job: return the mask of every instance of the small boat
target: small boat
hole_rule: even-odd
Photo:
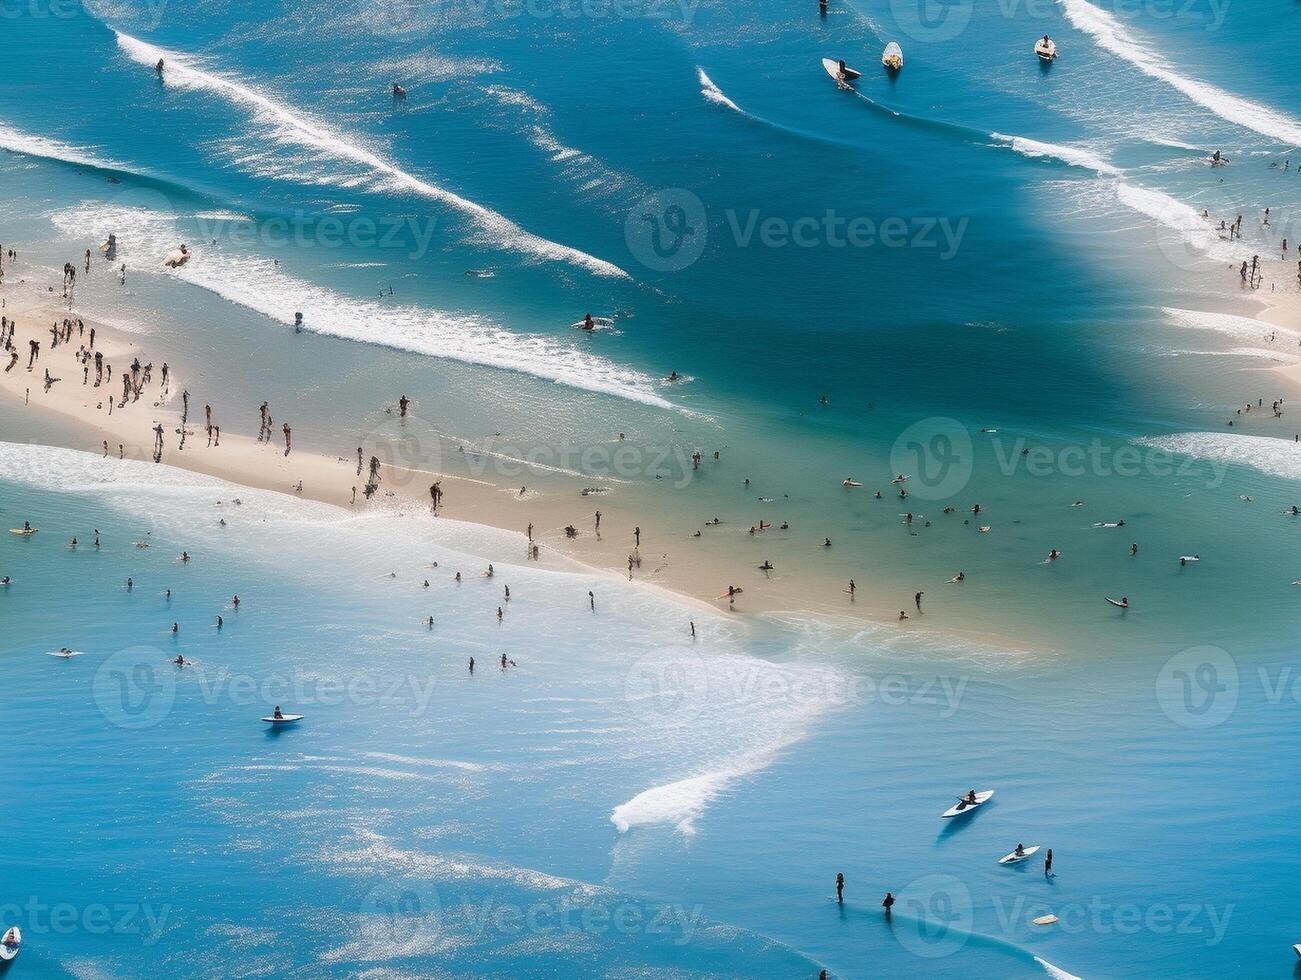
[[[273,716],[264,716],[261,720],[275,726],[280,726],[292,724],[302,720],[304,715],[283,714],[279,717]]]
[[[827,58],[822,58],[822,65],[829,75],[840,84],[847,85],[861,77],[861,72],[849,67],[843,62]]]
[[[882,63],[885,68],[892,72],[898,72],[903,67],[903,56],[901,48],[897,42],[892,41],[887,44],[884,50],[882,57]]]
[[[999,859],[998,863],[1002,865],[1008,865],[1018,863],[1026,860],[1040,850],[1040,845],[1031,845],[1023,849],[1022,853],[1018,855],[1015,851],[1012,852]]]
[[[11,926],[0,939],[0,960],[5,962],[13,960],[17,955],[20,949],[22,940],[21,931],[18,926]]]
[[[1045,36],[1036,42],[1034,48],[1035,53],[1042,62],[1049,63],[1053,61],[1057,58],[1057,49],[1055,44],[1048,35],[1043,35]]]
[[[1301,944],[1294,944],[1292,948],[1299,958],[1301,958]]]
[[[942,814],[942,818],[951,818],[971,813],[989,800],[994,794],[994,790],[975,792],[975,802],[968,802],[965,797],[960,798],[958,803]]]

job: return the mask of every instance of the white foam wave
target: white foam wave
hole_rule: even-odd
[[[1138,444],[1172,453],[1225,464],[1248,466],[1268,475],[1294,480],[1301,480],[1301,444],[1286,439],[1208,432],[1188,432],[1166,436],[1135,439]]]
[[[609,819],[622,834],[638,826],[669,825],[686,835],[694,832],[694,822],[711,802],[730,790],[739,780],[770,767],[785,750],[802,740],[817,719],[837,702],[836,692],[844,692],[846,680],[835,670],[808,665],[781,665],[746,657],[716,657],[706,663],[689,657],[677,658],[670,655],[663,666],[672,666],[672,675],[691,677],[697,693],[707,699],[714,722],[726,725],[730,715],[739,720],[757,717],[765,720],[738,752],[723,758],[706,758],[699,763],[696,774],[650,787],[614,808]]]
[[[1112,13],[1083,0],[1058,0],[1068,20],[1075,28],[1092,36],[1100,47],[1131,63],[1145,74],[1170,85],[1190,99],[1224,119],[1289,145],[1301,145],[1301,122],[1273,109],[1254,103],[1209,84],[1181,75],[1152,47],[1135,36]]]
[[[495,244],[542,259],[566,262],[603,276],[630,278],[626,272],[611,263],[581,251],[528,233],[503,215],[413,175],[357,142],[354,138],[277,101],[250,86],[198,67],[188,57],[150,44],[120,32],[115,32],[119,48],[134,62],[152,67],[161,59],[165,62],[164,83],[175,88],[208,91],[253,112],[255,119],[269,126],[274,142],[306,149],[333,159],[361,165],[366,172],[343,179],[344,185],[369,186],[376,190],[405,192],[433,200],[464,215],[490,236]],[[250,163],[265,159],[265,152],[255,152],[243,158]]]
[[[1245,341],[1256,343],[1267,340],[1271,336],[1288,338],[1289,342],[1301,340],[1301,331],[1278,326],[1249,317],[1239,315],[1165,307],[1161,311],[1178,325],[1190,328],[1211,331]]]
[[[656,392],[654,379],[634,369],[623,367],[570,344],[536,334],[516,334],[479,315],[353,298],[285,273],[268,258],[226,255],[218,248],[196,244],[190,262],[175,270],[163,270],[161,260],[179,241],[173,217],[152,211],[86,202],[50,215],[56,226],[75,237],[118,235],[120,257],[134,268],[175,277],[291,327],[298,311],[304,313],[304,329],[323,334],[468,363],[516,371],[583,390],[607,394],[661,408],[674,407]]]
[[[709,77],[702,68],[697,67],[698,79],[701,86],[701,93],[706,100],[715,104],[720,105],[740,113],[744,112],[737,104],[725,95]]]
[[[1161,191],[1142,187],[1123,181],[1116,181],[1115,194],[1121,203],[1173,230],[1190,246],[1216,260],[1235,261],[1250,258],[1251,250],[1247,245],[1236,245],[1221,238],[1211,223],[1192,207]]]
[[[25,133],[5,124],[0,124],[0,148],[14,153],[80,165],[108,169],[125,169],[122,165],[96,156],[89,150],[44,137]]]
[[[651,788],[638,794],[612,811],[610,820],[622,834],[635,827],[662,824],[672,825],[683,834],[693,834],[695,820],[710,803],[741,778],[766,768],[793,739],[788,739],[763,750],[745,755],[720,769]]]
[[[1017,152],[1028,157],[1057,159],[1070,165],[1090,170],[1102,175],[1118,175],[1121,171],[1105,161],[1101,156],[1083,148],[1043,142],[1019,136],[1006,135],[995,132],[990,134],[993,139],[1008,145]]]

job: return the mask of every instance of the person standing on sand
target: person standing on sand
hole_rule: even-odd
[[[920,591],[915,594],[915,604],[917,611],[921,612],[921,600],[924,592]]]
[[[27,367],[28,372],[32,370],[35,362],[39,357],[40,344],[33,339],[29,341],[29,348],[30,352],[29,359],[29,363]]]
[[[288,424],[284,422],[282,430],[285,442],[285,447],[284,454],[286,457],[289,455],[291,446],[291,430]]]
[[[589,600],[589,606],[591,611],[595,612],[594,595],[593,591],[589,590],[588,594]]]
[[[595,513],[595,531],[599,533],[602,515],[601,511],[597,510]]]

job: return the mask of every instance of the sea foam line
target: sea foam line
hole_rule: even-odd
[[[86,202],[51,214],[54,225],[70,236],[104,238],[110,233],[117,234],[120,256],[136,268],[154,268],[286,325],[294,325],[296,312],[303,312],[306,330],[345,339],[387,346],[419,354],[519,372],[581,390],[606,394],[661,408],[675,407],[655,391],[652,377],[541,334],[515,333],[480,315],[353,298],[283,272],[267,258],[223,254],[220,249],[197,244],[187,265],[164,272],[160,259],[174,249],[179,239],[172,214]]]
[[[28,134],[0,122],[0,149],[35,157],[103,169],[124,170],[123,165],[94,156],[90,151],[55,140],[40,136]]]
[[[1181,75],[1151,47],[1131,34],[1112,13],[1083,0],[1058,0],[1067,18],[1075,28],[1092,36],[1100,47],[1131,63],[1145,74],[1169,84],[1191,100],[1224,119],[1290,145],[1301,146],[1301,123],[1279,111],[1254,103],[1209,84]]]
[[[430,199],[464,214],[496,239],[498,244],[539,258],[567,262],[602,276],[631,278],[625,271],[605,260],[529,233],[503,215],[413,175],[328,126],[303,115],[251,87],[197,67],[187,57],[114,30],[119,48],[134,62],[152,67],[161,59],[165,62],[164,83],[178,88],[208,91],[253,111],[256,117],[272,125],[277,141],[305,146],[326,155],[358,163],[370,169],[385,189],[403,191]]]
[[[1186,432],[1166,436],[1141,438],[1134,440],[1137,444],[1199,459],[1250,467],[1268,475],[1294,480],[1301,480],[1301,445],[1289,439],[1210,432]]]
[[[1059,160],[1070,165],[1090,170],[1100,175],[1117,176],[1122,172],[1107,162],[1100,156],[1086,149],[1066,145],[1047,143],[1020,136],[1002,134],[995,132],[990,134],[991,138],[1007,145],[1020,154],[1033,158],[1051,158]]]

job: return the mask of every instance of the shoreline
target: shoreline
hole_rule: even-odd
[[[571,538],[564,529],[576,520],[583,487],[593,479],[564,472],[530,470],[528,494],[520,498],[517,486],[430,469],[408,468],[381,461],[379,486],[372,499],[365,500],[366,466],[359,477],[356,453],[330,456],[315,448],[284,451],[279,417],[273,419],[272,438],[265,442],[236,431],[220,431],[212,446],[205,425],[203,392],[191,393],[183,440],[181,418],[186,375],[170,374],[165,391],[160,377],[165,351],[150,350],[152,338],[77,313],[75,301],[12,272],[0,288],[9,320],[18,322],[14,349],[21,355],[11,372],[0,371],[0,397],[59,425],[56,447],[140,461],[152,460],[156,425],[164,427],[161,463],[223,480],[234,485],[306,498],[354,513],[377,508],[486,526],[521,535],[521,561],[531,560],[526,530],[531,524],[540,562],[557,557],[585,569],[660,588],[689,603],[745,617],[784,613],[823,615],[1024,652],[1027,643],[997,632],[949,623],[896,622],[899,604],[882,578],[866,570],[855,576],[859,591],[851,598],[836,584],[792,574],[735,579],[744,557],[715,554],[729,539],[692,539],[690,527],[662,528],[645,523],[641,546],[634,544],[638,518],[619,498],[618,486],[586,503],[587,523]],[[136,358],[153,366],[151,381],[124,404],[120,370]],[[112,379],[95,388],[95,364],[85,373],[77,355],[94,329],[95,347],[113,367]],[[72,320],[72,339],[51,349],[49,323],[60,323]],[[28,339],[38,339],[42,348],[32,371],[27,371]],[[437,480],[444,495],[435,517],[428,489]],[[364,456],[391,456],[380,446],[364,446]],[[603,514],[600,532],[594,531],[590,515],[598,507]],[[43,382],[45,369],[60,380],[46,392]],[[728,603],[727,588],[733,582],[739,589],[734,603]],[[215,427],[227,413],[214,406]],[[393,413],[399,439],[403,424]],[[834,587],[835,602],[824,597]]]

